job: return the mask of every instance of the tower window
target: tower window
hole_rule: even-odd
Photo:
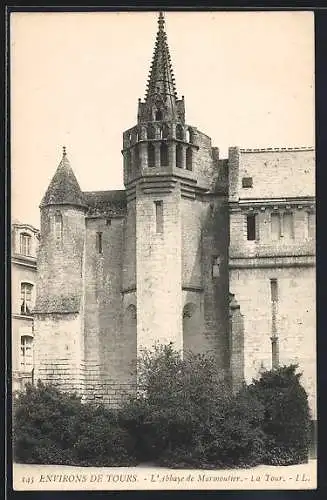
[[[155,167],[155,149],[153,144],[151,143],[149,143],[148,146],[148,167]]]
[[[182,146],[179,144],[177,144],[176,149],[176,167],[178,168],[182,168]]]
[[[270,279],[271,298],[272,303],[273,302],[277,302],[278,300],[278,284],[277,279]]]
[[[162,138],[168,138],[169,134],[169,128],[167,124],[163,124],[162,131]]]
[[[156,110],[155,115],[155,120],[157,121],[161,121],[163,116],[162,113],[162,111],[160,110]]]
[[[23,255],[30,256],[31,252],[31,237],[29,234],[25,233],[21,233],[20,236],[20,253]]]
[[[163,201],[155,201],[155,207],[156,227],[156,233],[162,233],[163,231]]]
[[[179,140],[183,140],[184,138],[184,133],[183,128],[179,123],[176,127],[176,138]]]
[[[147,135],[148,139],[155,139],[155,129],[153,125],[151,123],[148,127],[147,131]]]
[[[246,221],[247,223],[247,240],[252,241],[256,240],[257,238],[257,215],[255,214],[250,214],[252,215],[247,215]]]
[[[32,295],[33,285],[29,283],[21,283],[21,314],[24,315],[29,315],[31,314],[32,304]]]
[[[131,173],[131,154],[130,150],[126,151],[125,152],[125,162],[127,174],[130,175]]]
[[[168,145],[164,142],[162,142],[160,148],[160,159],[161,167],[165,167],[168,166]]]
[[[27,335],[23,335],[20,339],[20,366],[22,370],[32,370],[33,366],[33,339],[32,337]]]
[[[242,188],[252,188],[253,186],[253,178],[251,177],[243,177],[242,180]]]
[[[192,171],[192,163],[193,151],[191,147],[188,147],[186,151],[186,169],[190,171]]]
[[[98,253],[101,254],[102,254],[103,249],[102,248],[102,232],[97,232],[96,235],[96,248]]]
[[[138,145],[137,144],[134,148],[134,160],[136,168],[139,169],[141,165],[140,157],[140,153]]]
[[[55,238],[58,241],[62,239],[62,235],[63,225],[62,216],[60,212],[57,212],[55,215],[54,220]]]
[[[215,278],[219,277],[220,275],[220,258],[216,256],[212,258],[212,277]]]

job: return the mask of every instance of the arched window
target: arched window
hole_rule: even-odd
[[[188,147],[186,151],[186,169],[192,171],[192,164],[193,156],[193,152],[191,147]]]
[[[23,255],[30,256],[31,254],[31,236],[27,233],[21,233],[20,236],[20,253]]]
[[[21,370],[28,371],[32,370],[33,368],[33,337],[28,335],[22,335],[20,339],[20,366]]]
[[[182,168],[182,146],[179,144],[177,144],[176,149],[176,167],[178,168]]]
[[[190,129],[186,129],[185,136],[185,138],[186,142],[191,142],[190,139]]]
[[[148,146],[148,167],[155,167],[155,149],[153,144],[151,143],[149,143]]]
[[[163,118],[163,114],[161,110],[159,108],[157,111],[156,109],[155,116],[155,120],[157,121],[161,121]]]
[[[21,283],[21,314],[24,315],[29,315],[31,314],[32,306],[32,295],[33,285],[29,283],[25,282]]]
[[[62,238],[63,227],[63,223],[62,216],[60,212],[56,212],[54,218],[54,225],[55,239],[59,242]]]
[[[180,140],[184,140],[184,133],[183,128],[179,123],[176,127],[176,139]]]
[[[165,167],[168,166],[169,162],[168,161],[168,145],[164,142],[162,142],[160,148],[160,161],[161,167]]]
[[[147,135],[148,139],[155,139],[155,127],[151,124],[149,124],[148,127],[147,131]]]

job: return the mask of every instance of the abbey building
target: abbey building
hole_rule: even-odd
[[[135,385],[136,359],[142,347],[172,341],[177,348],[213,353],[221,370],[230,374],[235,390],[244,380],[249,381],[262,369],[293,362],[300,365],[314,415],[315,409],[315,155],[312,147],[296,147],[243,150],[236,147],[229,148],[228,158],[220,158],[219,149],[212,145],[210,137],[187,122],[186,102],[177,95],[163,18],[160,14],[153,58],[144,102],[138,101],[137,123],[123,133],[122,151],[125,189],[116,191],[82,192],[64,149],[61,161],[41,203],[41,222],[36,301],[34,312],[34,378],[57,383],[64,389],[77,389],[86,400],[100,399],[109,404],[116,404],[123,393]]]

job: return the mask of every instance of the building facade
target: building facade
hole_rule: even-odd
[[[118,404],[121,394],[135,387],[137,354],[157,342],[173,342],[178,349],[213,353],[221,370],[231,375],[235,390],[244,380],[250,381],[261,369],[297,361],[304,374],[303,381],[309,393],[311,408],[315,411],[315,152],[311,147],[276,148],[247,150],[231,147],[227,158],[220,158],[219,149],[212,146],[210,137],[186,121],[184,97],[178,99],[170,58],[163,16],[160,14],[153,58],[144,103],[139,98],[137,123],[123,133],[124,191],[82,192],[71,167],[65,149],[61,161],[41,203],[41,225],[35,317],[35,378],[80,391],[85,400],[100,399],[109,404]]]
[[[33,342],[34,332],[33,311],[35,303],[37,264],[37,253],[39,238],[39,231],[32,226],[15,222],[12,226],[12,249],[11,270],[12,302],[12,384],[13,390],[21,390],[27,382],[32,382],[33,367],[34,363],[33,356]]]

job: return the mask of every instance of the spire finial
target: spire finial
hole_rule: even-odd
[[[66,146],[63,146],[63,156],[66,156]]]
[[[164,30],[165,21],[164,19],[164,15],[162,11],[160,11],[159,14],[158,22],[159,30],[162,31]]]

